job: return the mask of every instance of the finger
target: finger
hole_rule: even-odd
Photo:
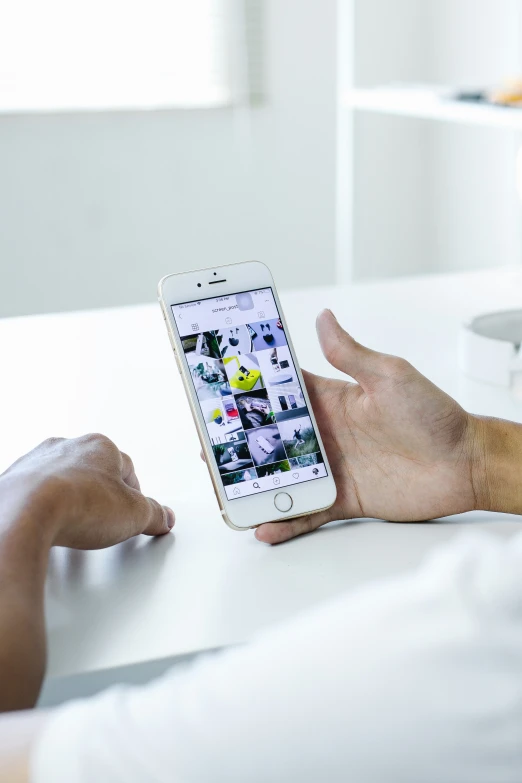
[[[276,544],[284,542],[301,535],[308,533],[329,522],[334,518],[329,511],[319,513],[282,522],[278,522],[266,523],[255,529],[255,537],[262,542],[272,544]]]
[[[206,463],[206,458],[204,453],[203,450],[201,450],[200,455],[201,459]]]
[[[122,478],[125,483],[133,489],[140,490],[140,484],[135,472],[134,466],[131,458],[124,452],[120,452],[122,461]]]
[[[382,362],[384,355],[368,348],[356,342],[341,326],[330,310],[322,310],[317,319],[317,330],[323,354],[334,367],[349,375],[357,381],[363,389],[383,377]]]
[[[175,515],[171,508],[160,504],[154,499],[143,495],[139,492],[135,490],[129,489],[128,491],[132,497],[134,509],[133,518],[133,522],[136,530],[135,535],[141,533],[152,536],[159,536],[168,533],[173,527],[175,523]]]

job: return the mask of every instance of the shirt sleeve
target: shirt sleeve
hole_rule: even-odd
[[[32,783],[147,783],[332,783],[350,781],[357,783],[458,783],[519,783],[522,775],[522,536],[500,541],[494,536],[471,534],[439,549],[415,572],[356,590],[266,633],[247,646],[228,650],[175,669],[146,687],[111,689],[98,697],[64,706],[53,713],[36,743],[32,758]]]

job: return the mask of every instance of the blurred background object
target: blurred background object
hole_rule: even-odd
[[[516,163],[522,127],[522,111],[453,100],[459,92],[479,94],[522,74],[522,7],[519,0],[261,0],[89,0],[0,0],[0,316],[119,305],[153,300],[157,280],[167,272],[257,258],[270,264],[282,289],[387,277],[517,264],[522,260],[522,228]]]
[[[516,159],[522,128],[522,113],[501,108],[451,103],[446,97],[463,90],[482,90],[502,83],[506,78],[522,74],[522,6],[518,0],[355,0],[339,5],[345,11],[344,36],[352,43],[350,56],[348,43],[339,51],[341,137],[349,140],[344,165],[339,169],[343,221],[338,222],[343,259],[338,272],[348,280],[481,268],[520,262],[522,257],[521,209],[516,190]]]

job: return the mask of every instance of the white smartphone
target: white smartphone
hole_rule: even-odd
[[[280,521],[330,508],[336,498],[336,487],[295,354],[271,273],[266,265],[255,261],[242,263],[165,276],[159,283],[159,299],[177,364],[184,384],[223,518],[235,530],[249,529],[270,521]],[[273,366],[274,350],[280,367]]]

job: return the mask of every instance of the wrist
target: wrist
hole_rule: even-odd
[[[476,502],[475,509],[507,513],[522,514],[522,425],[499,419],[476,416],[471,416],[472,447],[471,466],[471,473]]]
[[[43,549],[50,549],[59,533],[63,504],[63,487],[59,487],[55,478],[44,477],[8,472],[0,477],[0,531],[3,536],[15,537],[19,541],[26,539],[36,540]]]

